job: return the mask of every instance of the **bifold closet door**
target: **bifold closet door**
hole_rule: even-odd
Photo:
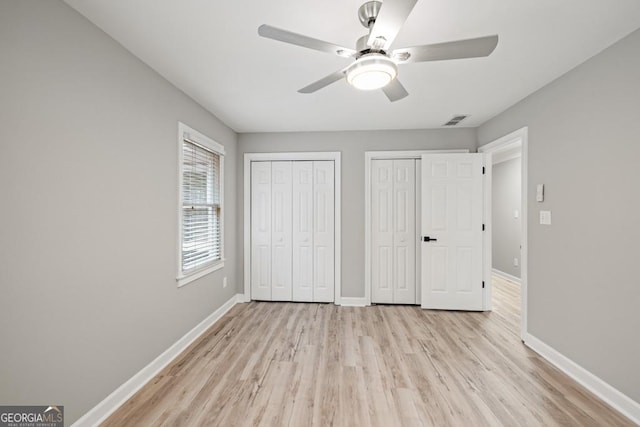
[[[334,273],[335,229],[335,177],[333,161],[313,161],[313,196],[314,201],[313,214],[313,254],[314,258],[313,269],[313,302],[333,302],[335,279]]]
[[[333,302],[335,281],[334,270],[335,238],[334,161],[266,161],[268,162],[251,162],[251,298],[257,300],[315,302]]]
[[[271,300],[271,270],[272,266],[271,245],[271,162],[251,162],[251,298],[257,300]]]
[[[313,212],[313,161],[297,161],[292,163],[293,210],[293,301],[313,302],[314,241]]]
[[[394,236],[393,247],[394,258],[393,262],[394,268],[393,303],[402,304],[416,304],[416,243],[417,237],[415,225],[416,221],[415,214],[416,191],[415,184],[415,159],[404,159],[402,160],[394,160],[393,169],[394,178],[393,201],[393,232]]]
[[[371,209],[371,223],[372,227],[371,234],[372,248],[371,255],[372,303],[393,303],[393,297],[393,207],[392,203],[393,197],[393,160],[373,160],[371,168]]]
[[[372,303],[416,304],[416,298],[416,212],[416,204],[415,159],[401,159],[399,160],[373,160],[371,172],[371,225],[372,259],[371,257]]]
[[[292,252],[291,205],[292,201],[291,162],[251,162],[251,298],[259,300],[292,301]]]
[[[295,161],[292,167],[293,191],[293,301],[308,302],[334,302],[334,232],[335,228],[334,195],[334,161]]]
[[[271,221],[272,225],[271,240],[272,255],[271,266],[271,300],[278,301],[292,301],[292,161],[272,162],[271,169]]]

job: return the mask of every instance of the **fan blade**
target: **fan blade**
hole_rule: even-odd
[[[420,62],[481,57],[485,57],[491,54],[497,46],[498,40],[498,35],[484,37],[434,44],[393,50],[391,57],[399,63]]]
[[[315,92],[345,77],[347,67],[345,69],[335,72],[307,86],[297,91],[300,93],[304,93],[306,94]]]
[[[390,46],[405,22],[410,13],[418,0],[385,0],[371,29],[368,41],[368,45],[372,48],[376,49],[387,50]]]
[[[258,29],[258,34],[263,37],[320,51],[335,54],[344,57],[351,57],[355,56],[357,52],[355,50],[340,46],[327,42],[302,35],[267,25],[261,25]]]
[[[397,78],[382,88],[382,89],[385,94],[391,102],[395,102],[408,96],[408,93],[404,87]]]

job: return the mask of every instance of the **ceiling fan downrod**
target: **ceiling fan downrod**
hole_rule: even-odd
[[[367,29],[371,29],[376,20],[382,4],[380,1],[369,1],[360,6],[358,10],[358,17],[361,24]]]

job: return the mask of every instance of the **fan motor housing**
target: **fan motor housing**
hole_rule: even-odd
[[[382,50],[373,48],[368,45],[369,34],[361,37],[357,40],[356,45],[356,50],[358,53],[357,58],[367,54],[372,53],[380,53],[386,56],[386,52]]]

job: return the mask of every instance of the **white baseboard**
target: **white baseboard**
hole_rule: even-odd
[[[367,306],[366,302],[364,297],[341,297],[339,305],[344,306],[360,307],[364,307]]]
[[[72,427],[91,427],[99,425],[101,423],[121,406],[148,382],[152,379],[164,368],[170,363],[207,330],[211,326],[223,316],[236,304],[244,299],[242,294],[235,295],[176,342],[150,363],[123,384],[92,409],[75,422]]]
[[[640,426],[640,403],[633,400],[601,379],[562,354],[537,338],[527,333],[525,337],[524,343],[529,347],[601,399]]]
[[[492,268],[492,273],[505,279],[509,281],[513,282],[517,284],[521,284],[521,279],[515,276],[514,276],[502,271],[495,268]]]

